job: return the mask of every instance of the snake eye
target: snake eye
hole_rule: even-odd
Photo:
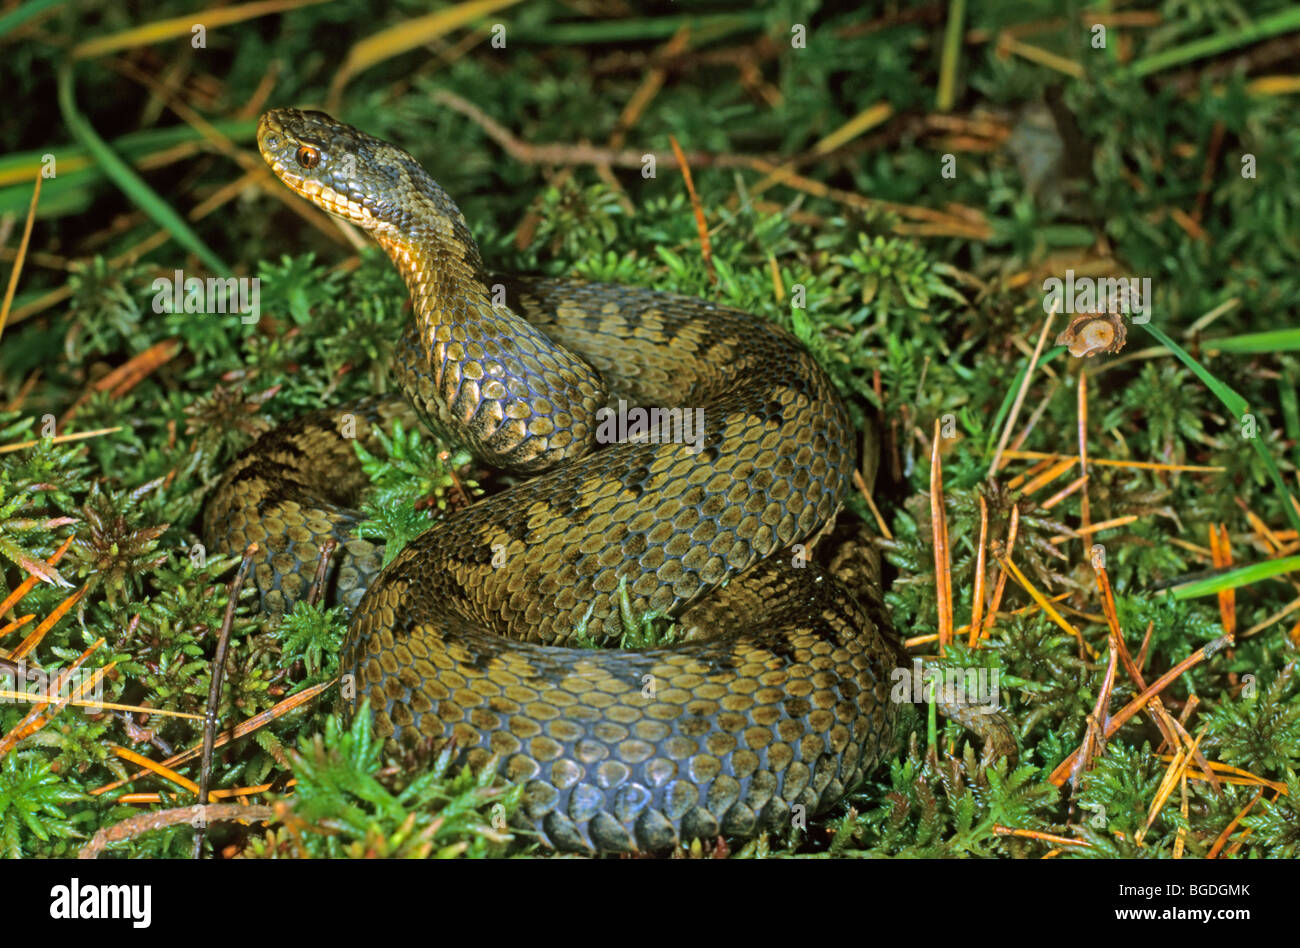
[[[309,145],[300,145],[296,153],[296,160],[299,165],[306,169],[311,169],[317,166],[320,162],[320,153],[318,149]]]

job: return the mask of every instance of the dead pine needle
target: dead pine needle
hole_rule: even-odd
[[[984,494],[978,493],[978,500],[980,515],[980,530],[978,539],[974,589],[972,603],[972,610],[968,643],[971,648],[977,648],[981,635],[981,628],[983,620],[988,526],[988,507]]]
[[[934,553],[940,655],[944,654],[952,640],[953,628],[953,608],[948,528],[943,491],[941,451],[941,422],[936,418],[932,446],[930,481],[931,523]]]
[[[1229,640],[1224,636],[1206,644],[1173,667],[1111,717],[1106,726],[1105,735],[1108,739],[1152,699],[1188,670],[1229,645]],[[1049,778],[1050,782],[1058,786],[1062,785],[1075,766],[1079,753],[1077,749],[1057,766]]]
[[[13,269],[10,276],[0,308],[0,335],[2,335],[7,322],[15,293],[25,261],[38,206],[43,177],[43,173],[38,173],[35,178],[33,193]]]
[[[993,596],[989,604],[981,637],[987,638],[998,613],[1005,587],[1008,574],[1005,570],[1000,570],[994,589]],[[1011,516],[1005,548],[1002,556],[1009,560],[1014,551],[1018,534],[1019,516],[1019,505],[1014,505],[1011,511]],[[998,557],[996,547],[994,551],[996,561]]]
[[[712,259],[712,249],[705,217],[700,199],[696,191],[687,158],[675,136],[669,135],[671,146],[679,164],[692,207],[701,244],[701,254],[711,283],[716,285],[717,278]]]

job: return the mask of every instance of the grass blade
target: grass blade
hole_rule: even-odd
[[[90,154],[108,177],[147,215],[184,247],[194,253],[211,271],[224,275],[230,274],[229,267],[210,249],[180,215],[139,177],[132,168],[101,139],[87,119],[77,110],[74,98],[74,82],[71,65],[65,62],[58,71],[58,99],[65,122],[74,136]]]
[[[1217,594],[1219,592],[1246,586],[1273,577],[1300,570],[1300,556],[1292,556],[1253,564],[1229,571],[1219,575],[1171,588],[1170,593],[1176,600],[1182,600]]]

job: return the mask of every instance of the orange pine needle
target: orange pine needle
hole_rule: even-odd
[[[1217,527],[1212,523],[1209,528],[1212,564],[1216,568],[1226,568],[1232,566],[1232,559],[1229,534],[1225,524],[1220,523]],[[1217,595],[1223,629],[1230,640],[1234,640],[1236,631],[1235,612],[1235,589],[1219,590]]]
[[[32,708],[0,741],[0,757],[4,756],[21,740],[40,730],[67,704],[67,699],[82,699],[86,691],[96,686],[117,663],[111,663],[94,671],[89,678],[81,682],[68,696],[53,704]],[[79,670],[88,658],[104,644],[105,640],[100,637],[86,649],[70,666],[59,673],[52,685],[52,691],[60,694],[75,672]]]
[[[1190,669],[1229,644],[1227,637],[1221,637],[1200,648],[1169,670],[1133,699],[1111,718],[1104,735],[1110,737],[1153,698]],[[1049,778],[1050,782],[1057,786],[1061,785],[1073,770],[1079,754],[1077,749],[1058,765]]]
[[[161,764],[157,763],[142,755],[121,746],[114,746],[110,749],[116,756],[145,768],[197,796],[200,791],[199,785]],[[209,793],[209,802],[213,802],[213,795]]]
[[[1089,479],[1086,474],[1077,478],[1040,505],[1045,510],[1050,510],[1066,498],[1086,485]],[[1086,490],[1081,497],[1081,507],[1086,507],[1087,495]],[[1086,526],[1087,522],[1085,517],[1082,522]]]
[[[997,562],[1002,568],[1010,573],[1017,582],[1043,609],[1056,624],[1075,638],[1091,658],[1097,658],[1097,652],[1084,640],[1080,631],[1060,615],[1047,598],[1033,584],[1009,558],[998,557]]]
[[[122,425],[114,427],[61,435],[57,435],[49,440],[55,444],[61,444],[88,439],[118,432],[122,430]],[[43,439],[37,439],[0,446],[0,454],[10,453],[34,447],[40,444]]]
[[[1005,570],[1000,570],[994,589],[994,593],[988,611],[981,637],[987,638],[997,614],[1005,588],[1007,574]],[[1019,506],[1015,505],[1012,510],[1004,556],[1008,559],[1013,555],[1018,534]]]
[[[57,623],[81,598],[87,589],[84,585],[64,600],[27,636],[11,654],[12,660],[19,660],[31,653],[44,637]]]
[[[936,592],[938,615],[939,652],[942,656],[953,639],[953,610],[948,529],[944,500],[940,446],[942,442],[940,419],[935,420],[930,473],[931,522],[936,580]]]
[[[1127,515],[1092,524],[1085,529],[1081,528],[1076,532],[1077,536],[1073,537],[1066,535],[1061,535],[1050,538],[1048,542],[1054,545],[1058,545],[1083,536],[1087,536],[1134,522],[1139,518],[1135,515]]]
[[[0,605],[0,615],[4,615],[25,597],[35,586],[39,581],[37,577],[29,576],[16,587],[11,592]],[[72,542],[73,535],[69,535],[60,546],[46,561],[47,565],[55,566],[60,561]]]
[[[894,538],[886,522],[874,501],[859,470],[855,468],[853,472],[854,484],[872,512],[882,536],[889,540]]]
[[[1260,788],[1244,808],[1237,813],[1217,838],[1207,853],[1206,859],[1216,859],[1232,833],[1244,818],[1262,798],[1263,788]]]
[[[39,200],[44,173],[38,172],[35,178],[33,195],[31,199],[23,233],[18,246],[14,267],[11,272],[2,303],[0,303],[0,335],[2,335],[8,320],[11,306],[26,258]]]
[[[217,733],[213,748],[222,746],[230,741],[247,735],[307,703],[338,683],[336,678],[329,681],[320,683],[281,701],[274,706],[247,719],[232,729]],[[162,761],[164,766],[173,767],[198,757],[202,751],[202,741]],[[91,796],[108,792],[147,774],[149,770],[141,770],[127,778],[118,780],[88,791]]]
[[[114,399],[121,398],[156,370],[170,361],[181,351],[182,345],[179,339],[169,339],[158,343],[139,353],[97,381],[73,403],[63,416],[62,421],[66,422],[94,393],[109,391]]]
[[[1053,834],[1033,830],[1017,829],[995,824],[994,831],[996,835],[1021,837],[1049,842],[1061,846],[1087,847],[1088,845],[1085,841],[1077,840]]]
[[[694,214],[697,228],[701,243],[701,251],[710,282],[716,284],[717,278],[712,259],[711,244],[701,202],[695,189],[687,159],[675,136],[670,134],[669,139],[683,176]]]
[[[975,584],[973,593],[972,612],[969,629],[969,645],[972,649],[978,646],[984,611],[984,596],[988,523],[988,508],[984,496],[980,492],[978,499],[980,514],[980,528],[975,569]]]
[[[1182,465],[1100,458],[1087,458],[1087,464],[1148,470],[1213,473],[1224,472],[1226,468],[1219,466]],[[1007,450],[1004,454],[1007,459],[1038,460],[1056,461],[1068,458],[1077,463],[1080,459],[1079,455],[1063,455],[1043,452],[1016,450]]]
[[[1076,462],[1069,459],[1065,459],[1056,463],[1046,471],[1027,483],[1023,491],[1024,495],[1029,496],[1035,493],[1047,484],[1056,479],[1071,469]]]

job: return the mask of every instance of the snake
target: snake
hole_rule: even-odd
[[[859,464],[855,425],[833,382],[803,344],[772,321],[695,297],[623,285],[495,273],[488,270],[458,206],[408,152],[318,111],[280,108],[260,117],[256,145],[277,179],[309,203],[369,233],[403,276],[414,313],[389,367],[402,396],[371,396],[342,411],[322,408],[265,433],[225,470],[206,509],[204,532],[210,548],[238,554],[257,542],[252,571],[264,608],[281,614],[303,597],[327,540],[335,540],[331,594],[351,611],[341,655],[343,706],[350,716],[368,700],[376,737],[410,752],[450,746],[475,772],[488,765],[521,789],[517,819],[555,850],[582,853],[657,852],[720,836],[744,840],[824,812],[864,780],[894,745],[899,703],[889,693],[901,650],[882,603],[879,558],[863,545],[829,564],[810,551],[843,506]],[[366,483],[352,446],[392,420],[414,417],[512,483],[436,521],[383,567],[380,544],[357,538],[357,500]],[[679,637],[650,648],[585,648],[579,636],[617,643],[630,613],[671,621]],[[879,443],[868,426],[860,468],[874,473]]]

